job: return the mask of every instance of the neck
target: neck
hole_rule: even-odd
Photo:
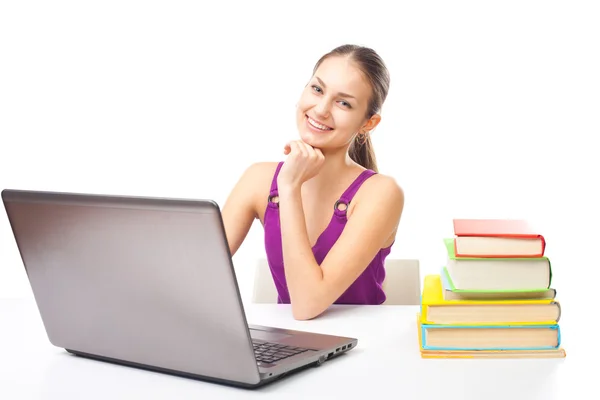
[[[347,176],[350,170],[361,169],[364,168],[352,160],[348,154],[348,148],[342,148],[323,152],[325,158],[323,166],[317,175],[305,183],[305,185],[315,188],[320,187],[325,187],[334,185]]]

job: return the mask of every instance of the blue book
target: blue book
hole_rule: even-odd
[[[541,350],[556,349],[560,347],[561,341],[560,329],[558,324],[552,325],[501,325],[497,326],[483,325],[445,325],[423,324],[419,323],[422,349],[433,350]]]

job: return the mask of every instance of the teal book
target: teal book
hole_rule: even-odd
[[[475,326],[420,324],[420,339],[423,350],[455,350],[462,351],[481,350],[485,351],[496,350],[521,350],[525,351],[557,349],[562,345],[559,324],[549,325],[480,325]]]

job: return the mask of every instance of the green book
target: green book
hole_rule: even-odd
[[[552,270],[550,261],[548,257],[496,258],[470,257],[456,257],[454,250],[454,242],[452,238],[445,238],[444,242],[447,252],[448,259],[443,272],[446,276],[452,291],[459,292],[525,292],[546,291],[550,288],[552,280]]]

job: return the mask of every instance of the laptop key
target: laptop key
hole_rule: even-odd
[[[308,349],[274,343],[254,341],[253,346],[257,362],[260,365],[271,364],[289,357],[299,354],[308,350]]]

